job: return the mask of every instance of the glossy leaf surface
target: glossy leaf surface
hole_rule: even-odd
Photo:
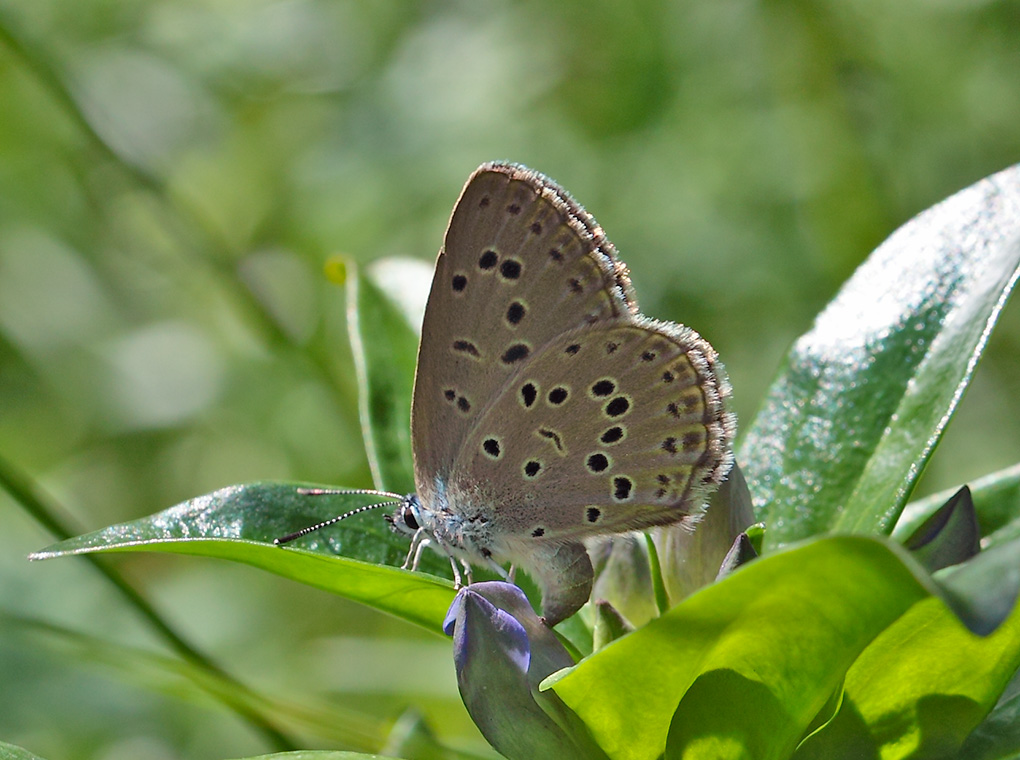
[[[867,259],[817,319],[813,328],[796,342],[743,442],[739,457],[752,490],[758,516],[767,526],[766,544],[773,546],[828,531],[888,533],[971,378],[977,360],[1015,282],[1020,261],[1020,167],[1013,167],[983,180],[932,207],[901,227]]]
[[[431,574],[406,572],[393,566],[402,563],[407,550],[407,541],[391,532],[382,518],[382,509],[361,514],[284,547],[274,546],[273,539],[378,499],[361,495],[301,495],[293,483],[257,483],[230,487],[193,499],[154,515],[87,534],[54,545],[33,555],[34,560],[95,551],[160,551],[218,557],[246,563],[381,609],[439,633],[444,615],[455,594],[451,583],[438,576],[449,574],[448,561],[432,553],[424,553],[421,566]]]

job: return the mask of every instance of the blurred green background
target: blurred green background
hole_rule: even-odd
[[[1020,158],[1020,2],[839,0],[778,3],[672,0],[393,2],[389,0],[0,0],[0,457],[37,481],[82,531],[138,517],[227,484],[271,478],[370,486],[361,444],[341,289],[323,279],[323,262],[337,252],[362,265],[390,255],[432,261],[460,187],[477,164],[497,157],[522,162],[555,178],[598,218],[629,264],[644,313],[691,324],[717,346],[731,374],[737,413],[746,426],[786,350],[871,249],[914,213]],[[138,664],[125,652],[26,624],[36,618],[116,644],[160,653],[165,648],[87,564],[69,560],[29,565],[24,556],[53,540],[6,492],[0,494],[0,737],[52,758],[218,758],[270,751],[254,731],[184,680]],[[347,719],[333,736],[297,731],[303,745],[378,749],[390,723],[408,706],[424,712],[444,741],[471,747],[477,739],[457,697],[448,643],[362,608],[246,568],[182,557],[124,555],[113,561],[181,632],[245,682],[290,703],[325,705]],[[967,397],[920,486],[926,494],[1020,461],[1020,312],[1007,309]]]

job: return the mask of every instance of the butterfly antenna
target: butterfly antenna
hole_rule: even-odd
[[[328,527],[355,515],[371,510],[386,507],[399,505],[404,498],[398,494],[368,489],[355,489],[347,490],[316,488],[298,488],[298,493],[305,495],[370,495],[391,497],[397,499],[363,506],[279,538],[274,539],[273,544],[281,546],[315,531]]]

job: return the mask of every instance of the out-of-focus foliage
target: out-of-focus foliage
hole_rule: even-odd
[[[1014,2],[665,2],[430,2],[275,0],[0,0],[0,457],[38,480],[84,530],[132,519],[230,483],[279,478],[368,486],[341,290],[320,275],[325,257],[339,252],[365,267],[382,256],[405,255],[432,261],[458,190],[475,165],[495,157],[521,161],[556,178],[597,216],[631,267],[644,313],[692,324],[718,347],[733,379],[737,415],[749,418],[786,349],[871,249],[914,212],[1020,159],[1020,7]],[[478,741],[457,696],[448,643],[297,585],[241,568],[139,555],[118,563],[163,613],[231,672],[273,694],[330,700],[364,730],[366,750],[407,705],[421,709],[444,740]],[[0,629],[0,736],[46,757],[224,757],[268,751],[254,733],[194,691],[115,670],[106,656],[3,618]],[[28,566],[23,556],[52,540],[0,491],[0,609],[133,646],[159,649],[146,629],[94,575],[72,562]],[[999,324],[970,392],[920,487],[931,492],[1020,460],[1020,319],[1014,306]]]

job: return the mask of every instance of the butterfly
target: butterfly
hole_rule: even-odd
[[[462,580],[456,564],[486,566],[509,578],[504,564],[527,571],[541,588],[544,619],[551,626],[575,613],[590,597],[594,572],[584,542],[595,537],[673,524],[694,525],[708,498],[731,468],[735,419],[725,407],[731,388],[713,347],[689,327],[640,315],[626,268],[595,219],[549,178],[518,164],[497,162],[482,165],[469,178],[454,209],[438,258],[424,317],[413,395],[411,426],[416,493],[404,496],[366,491],[396,499],[354,511],[396,505],[389,519],[395,529],[412,537],[405,567],[416,568],[423,548],[430,545],[449,556],[458,587]],[[353,513],[283,538],[279,544]]]

